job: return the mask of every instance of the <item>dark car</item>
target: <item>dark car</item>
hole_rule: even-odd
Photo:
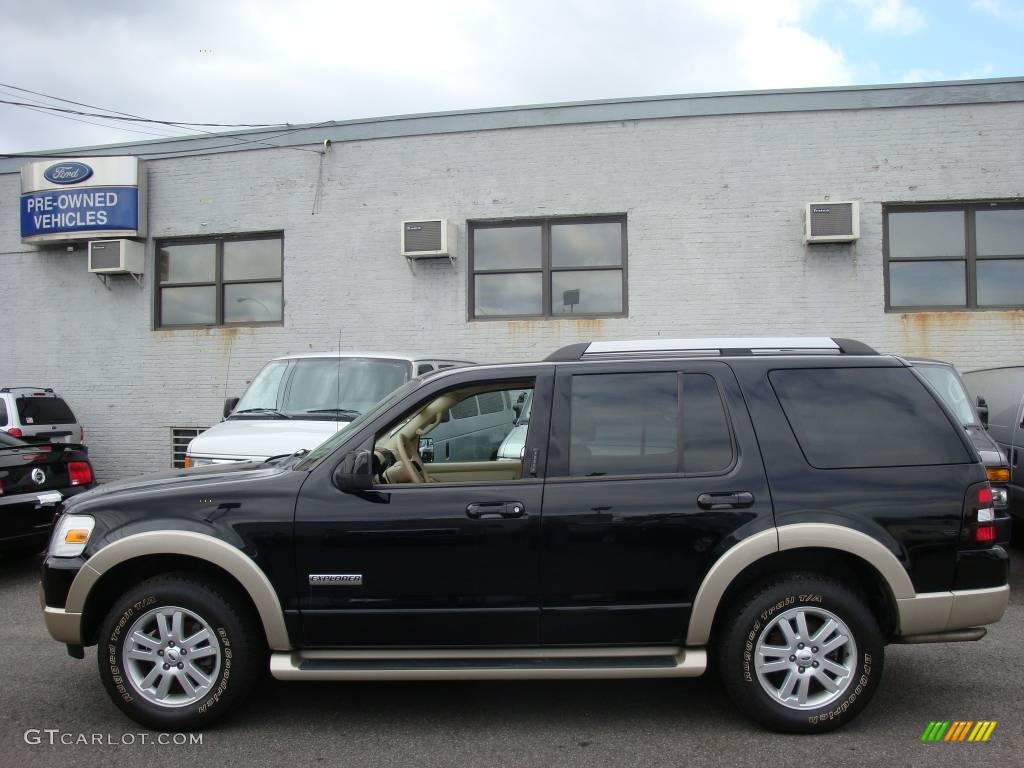
[[[947,362],[923,358],[907,358],[906,362],[914,368],[934,389],[953,414],[957,421],[961,423],[982,460],[993,489],[993,507],[996,513],[998,543],[1009,543],[1011,539],[1012,518],[1009,509],[1009,490],[1011,474],[1007,456],[988,431],[988,409],[979,412],[967,391],[964,381],[956,367]]]
[[[880,684],[886,644],[980,640],[1009,600],[1007,552],[997,544],[992,489],[977,450],[936,394],[904,361],[850,340],[784,338],[580,343],[561,349],[542,362],[458,368],[411,380],[314,450],[255,464],[221,465],[103,486],[68,501],[43,566],[44,612],[48,631],[78,657],[95,644],[101,681],[119,708],[145,726],[176,731],[207,726],[238,707],[267,668],[281,680],[389,680],[671,677],[701,676],[714,654],[726,690],[744,713],[775,730],[816,734],[841,726],[862,711]],[[490,440],[474,455],[420,457],[418,449],[468,399],[499,395],[515,402],[525,390],[533,403],[520,461],[497,455]],[[960,672],[960,681],[987,682],[984,666]]]
[[[1010,466],[1009,511],[1016,520],[1016,537],[1024,544],[1024,384],[1024,364],[964,372],[964,379],[969,390],[976,399],[979,408],[984,414],[988,432],[1008,458]]]
[[[95,483],[91,465],[85,450],[80,446],[57,443],[40,445],[30,444],[0,431],[0,510],[4,526],[0,530],[0,555],[15,556],[37,554],[44,548],[50,536],[56,514],[63,500],[91,488]]]

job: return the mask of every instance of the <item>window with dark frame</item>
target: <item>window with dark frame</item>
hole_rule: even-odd
[[[1024,307],[1024,204],[982,202],[951,205],[889,205],[884,207],[884,244],[886,308],[893,311],[931,310],[1004,309]]]
[[[156,290],[156,327],[161,328],[248,325],[280,325],[283,321],[283,234],[275,233],[207,238],[194,238],[159,241],[156,248],[157,283]]]
[[[470,259],[469,312],[471,319],[579,316],[622,316],[626,314],[626,217],[618,216],[570,217],[469,223],[469,255]]]

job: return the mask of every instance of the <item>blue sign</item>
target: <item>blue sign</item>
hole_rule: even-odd
[[[139,230],[139,200],[138,187],[124,187],[93,188],[77,190],[51,190],[22,194],[20,199],[21,227],[22,238],[40,235],[81,232],[126,230],[135,231]]]
[[[52,165],[44,170],[43,175],[46,180],[52,183],[64,185],[65,184],[73,184],[81,182],[87,179],[93,175],[93,169],[85,163],[68,161]]]

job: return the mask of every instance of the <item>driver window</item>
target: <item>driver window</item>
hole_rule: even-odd
[[[379,433],[375,442],[374,480],[377,485],[508,481],[521,479],[529,420],[526,408],[532,400],[533,380],[519,380],[503,382],[480,382],[445,391],[418,405]]]

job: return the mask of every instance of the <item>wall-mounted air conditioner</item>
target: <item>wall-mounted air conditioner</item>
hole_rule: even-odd
[[[402,255],[409,259],[434,258],[454,258],[456,254],[456,234],[454,224],[447,219],[427,219],[423,220],[410,220],[401,222],[401,247]]]
[[[145,256],[143,243],[127,239],[91,240],[88,245],[88,272],[102,275],[119,274],[128,274],[141,275],[144,271]]]
[[[831,201],[808,203],[805,210],[805,243],[830,243],[853,242],[859,238],[859,202],[832,202]]]

